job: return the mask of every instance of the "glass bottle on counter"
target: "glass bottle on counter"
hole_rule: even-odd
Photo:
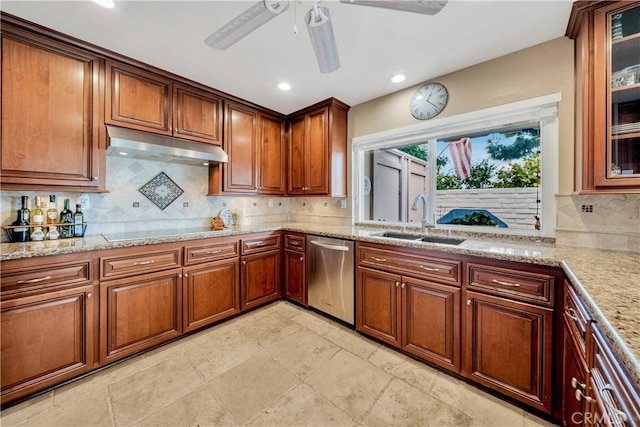
[[[11,225],[15,227],[11,229],[11,238],[12,242],[25,242],[29,240],[29,224],[24,217],[25,213],[24,209],[17,209],[17,218]]]
[[[23,212],[24,221],[26,221],[29,225],[31,217],[30,219],[31,212],[28,208],[28,196],[21,196],[21,209]]]
[[[32,212],[31,213],[31,219],[30,223],[33,225],[43,225],[45,220],[45,213],[41,207],[41,200],[40,196],[36,196],[35,199],[35,206]]]
[[[57,224],[58,222],[58,212],[56,206],[56,196],[54,195],[50,195],[49,198],[49,206],[46,212],[46,220],[47,224]]]
[[[74,223],[73,212],[69,209],[70,201],[69,199],[64,199],[64,209],[60,212],[60,216],[59,221],[61,225],[60,228],[60,237],[65,238],[70,238],[74,237],[74,228],[72,224]],[[63,225],[68,224],[70,225]]]
[[[73,228],[74,232],[73,233],[74,237],[82,237],[84,234],[84,215],[81,209],[81,204],[76,204],[76,210],[73,216],[74,227]]]

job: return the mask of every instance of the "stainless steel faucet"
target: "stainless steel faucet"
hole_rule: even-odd
[[[435,225],[427,222],[427,198],[421,193],[415,197],[413,204],[411,208],[412,211],[418,211],[418,201],[422,199],[422,217],[421,222],[422,228],[422,232],[426,234],[427,228],[434,228]]]

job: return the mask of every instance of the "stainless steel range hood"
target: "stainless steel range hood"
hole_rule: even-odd
[[[218,146],[205,143],[200,143],[172,137],[155,134],[113,126],[106,126],[109,139],[108,155],[148,160],[167,161],[197,166],[207,166],[211,163],[225,163],[229,160],[227,154]]]

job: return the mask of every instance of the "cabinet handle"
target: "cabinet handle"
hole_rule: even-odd
[[[566,316],[577,322],[579,320],[574,309],[571,307],[565,307],[564,311]]]
[[[293,246],[300,246],[300,243],[296,241],[289,241],[289,244]]]
[[[242,260],[242,264],[245,265],[247,265],[245,264],[247,263],[245,259],[243,262]]]
[[[16,283],[18,284],[25,284],[36,283],[51,279],[51,276],[47,276],[45,277],[32,279],[26,280],[21,280]]]
[[[396,281],[395,283],[395,287],[398,288],[399,286],[399,282]]]
[[[403,282],[401,286],[402,289],[406,288],[405,287],[405,283]]]
[[[91,299],[92,297],[92,293],[88,293],[86,297],[87,299]]]
[[[189,273],[185,273],[184,276],[186,278],[190,277],[189,276]]]
[[[214,255],[219,253],[223,251],[221,250],[213,250],[215,251],[211,251],[205,252],[205,255]]]
[[[382,258],[373,257],[372,255],[371,259],[376,262],[386,262],[386,259]]]
[[[591,403],[591,402],[595,402],[595,399],[592,398],[584,394],[580,389],[576,389],[575,396],[575,397],[577,401],[581,401],[584,397],[584,400]]]
[[[578,386],[584,390],[586,390],[586,385],[585,383],[581,383],[574,377],[572,377],[571,380],[571,386],[575,389],[577,389]]]
[[[467,301],[467,305],[471,305],[472,302],[469,298]]]
[[[178,279],[179,277],[180,279],[183,277],[182,273],[179,273],[178,275]]]
[[[300,257],[299,259],[301,262],[304,261],[304,257]]]
[[[493,279],[492,282],[498,284],[505,286],[516,287],[520,287],[520,284],[516,283],[507,282],[498,280],[497,279]]]
[[[260,241],[256,242],[246,242],[247,246],[255,246],[262,247],[266,245],[267,244],[263,241]]]
[[[419,265],[419,268],[421,268],[427,271],[439,271],[439,268],[427,267],[428,266]]]
[[[616,407],[607,400],[603,398],[603,401],[605,405],[606,406],[611,410],[618,415],[623,422],[627,422],[628,418],[627,414]],[[607,384],[600,389],[601,394],[604,395],[604,391],[606,390],[612,392],[615,390],[611,384]]]
[[[136,266],[143,265],[153,264],[156,261],[152,260],[147,260],[149,261],[136,262],[132,265]]]

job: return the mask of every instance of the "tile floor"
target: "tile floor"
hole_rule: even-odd
[[[520,409],[376,343],[321,316],[286,302],[280,301],[114,366],[88,377],[7,409],[1,413],[1,426],[237,426],[335,426],[536,426],[548,423]]]

